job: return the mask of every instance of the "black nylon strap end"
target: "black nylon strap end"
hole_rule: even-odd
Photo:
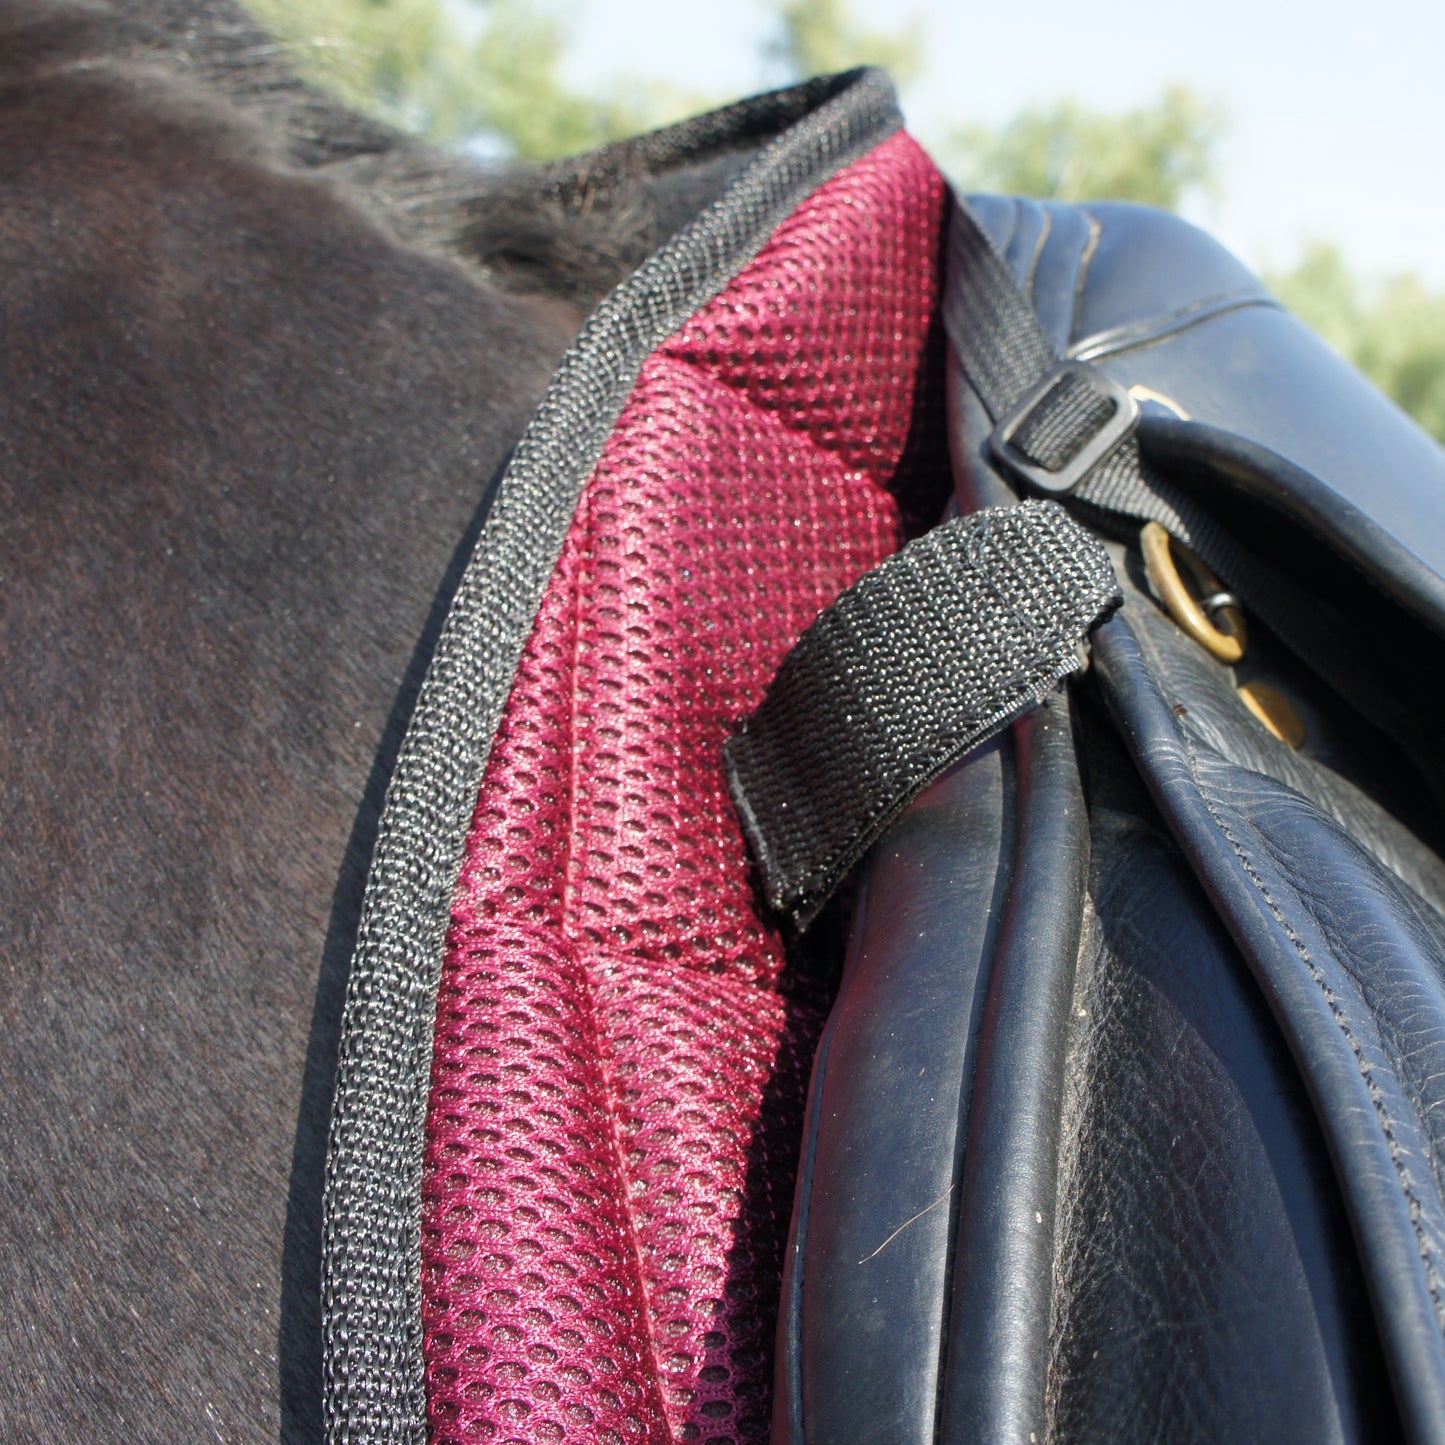
[[[730,784],[771,907],[800,931],[809,925],[842,880],[906,804],[957,759],[1031,708],[1081,665],[1080,646],[1090,629],[1118,605],[1121,594],[1106,549],[1054,502],[1032,501],[954,520],[919,539],[868,574],[817,619],[783,663],[761,707],[724,749]]]

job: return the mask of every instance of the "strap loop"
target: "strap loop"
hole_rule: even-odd
[[[1136,430],[1139,418],[1138,404],[1127,390],[1101,370],[1084,362],[1065,361],[1044,377],[989,437],[989,450],[996,463],[1035,490],[1050,496],[1068,495]]]
[[[732,790],[771,905],[800,930],[811,922],[846,875],[904,806],[953,762],[1038,703],[1081,664],[1083,638],[1122,598],[1107,550],[1055,502],[1036,500],[952,520],[921,538],[869,573],[817,619],[783,663],[760,709],[728,743],[725,754]]]

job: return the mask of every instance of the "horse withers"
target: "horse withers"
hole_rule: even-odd
[[[483,177],[341,111],[298,84],[269,40],[228,3],[17,4],[0,5],[0,899],[2,1136],[0,1174],[0,1434],[15,1440],[311,1439],[319,1430],[318,1243],[321,1175],[341,992],[381,796],[427,653],[481,502],[593,295],[609,285],[627,234],[569,240],[528,188]]]

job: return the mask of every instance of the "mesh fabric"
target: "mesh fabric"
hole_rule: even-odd
[[[779,936],[759,914],[742,835],[727,795],[720,748],[741,717],[755,709],[782,657],[823,607],[899,544],[907,519],[940,493],[947,467],[920,442],[919,413],[937,403],[926,376],[938,296],[944,185],[915,143],[898,135],[840,173],[806,201],[744,272],[649,360],[587,487],[520,667],[480,792],[453,914],[439,1000],[424,1191],[423,1288],[429,1419],[435,1441],[695,1441],[718,1445],[767,1437],[773,1324],[807,1073],[825,1002],[786,972]]]

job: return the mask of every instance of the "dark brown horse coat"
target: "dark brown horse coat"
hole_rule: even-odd
[[[1441,458],[1228,262],[1138,208],[983,203],[964,261],[943,276],[946,189],[875,74],[825,78],[529,178],[483,177],[320,102],[225,0],[0,4],[0,1292],[0,1439],[316,1439],[326,1410],[335,1439],[748,1440],[765,1435],[777,1274],[783,1265],[777,1439],[1326,1438],[1441,1437],[1445,1378],[1436,1242],[1445,1236],[1445,881],[1423,780],[1439,779],[1434,703],[1445,603],[1419,500]],[[760,914],[720,750],[815,609],[939,510],[951,480],[966,511],[1013,497],[988,437],[1020,401],[988,347],[1034,334],[1033,357],[1106,356],[1124,383],[1189,404],[1141,423],[1122,492],[1080,493],[1126,541],[1153,508],[1280,544],[1292,592],[1237,550],[1219,572],[1327,681],[1253,643],[1311,717],[1305,754],[1262,732],[1225,668],[1188,649],[1123,562],[1124,610],[1097,630],[1088,677],[906,810],[859,884],[853,943],[804,1114],[802,1083],[823,1009]],[[585,311],[624,275],[568,353],[504,480],[501,467]]]
[[[165,1440],[311,1438],[319,1428],[316,1292],[319,1192],[339,1002],[380,795],[469,523],[579,318],[567,302],[514,289],[556,269],[552,221],[530,212],[494,247],[506,257],[489,265],[449,248],[483,182],[320,102],[292,79],[264,38],[227,4],[41,4],[0,4],[0,801],[0,1435],[7,1439]],[[563,289],[586,303],[589,253],[607,240],[573,262]],[[472,206],[474,250],[506,207]]]

